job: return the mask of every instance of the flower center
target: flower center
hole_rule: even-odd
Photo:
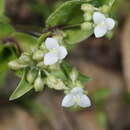
[[[105,28],[107,27],[107,25],[105,21],[102,21],[99,25],[100,27]]]
[[[80,95],[75,95],[73,98],[76,104],[79,104],[80,102]]]
[[[51,52],[56,54],[57,52],[57,48],[53,48],[51,51]]]

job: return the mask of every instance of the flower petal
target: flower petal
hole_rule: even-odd
[[[68,53],[65,47],[64,46],[60,46],[58,49],[58,56],[60,60],[64,59],[67,55]]]
[[[55,38],[50,38],[48,37],[45,41],[46,48],[49,50],[56,48],[58,48],[59,47],[58,42]]]
[[[76,94],[83,93],[83,88],[79,87],[76,87],[72,89],[71,92],[72,93],[76,95]]]
[[[94,30],[95,37],[99,38],[103,36],[107,33],[107,25],[106,27],[104,26],[97,25]]]
[[[91,105],[91,102],[88,96],[87,96],[83,94],[82,96],[81,94],[80,101],[78,104],[79,106],[83,108],[88,107],[92,106]]]
[[[63,99],[62,102],[62,106],[65,107],[70,107],[74,105],[75,103],[73,99],[73,96],[71,94],[67,94]]]
[[[95,12],[93,15],[93,18],[94,24],[99,24],[105,20],[106,19],[104,14],[103,14],[99,12]]]
[[[113,29],[115,25],[115,21],[111,18],[107,18],[106,21],[108,28],[108,30],[112,30]]]
[[[50,65],[54,64],[58,61],[58,57],[56,53],[50,52],[46,54],[45,53],[44,60],[44,64],[46,65]]]

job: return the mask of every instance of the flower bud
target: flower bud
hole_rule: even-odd
[[[83,86],[80,81],[76,81],[75,83],[75,87],[76,86],[83,88]]]
[[[38,76],[35,81],[34,84],[34,88],[36,92],[42,91],[44,87],[44,83],[42,78],[40,77],[42,76]]]
[[[56,35],[52,37],[58,41],[58,43],[62,43],[63,39],[63,37],[61,33],[58,35]]]
[[[30,70],[27,72],[26,79],[31,85],[33,83],[36,78],[37,74],[37,71],[35,70]]]
[[[43,42],[40,47],[40,49],[44,52],[42,53],[46,53],[48,51],[45,45],[45,42]]]
[[[102,5],[104,6],[100,7],[100,11],[104,13],[105,14],[107,14],[109,12],[110,8],[110,7],[106,5]]]
[[[51,75],[49,75],[46,79],[46,83],[48,86],[48,87],[58,90],[62,90],[66,89],[66,87],[64,83],[63,84],[62,80],[55,77]]]
[[[27,64],[31,62],[32,61],[30,55],[28,53],[24,53],[19,57],[18,61],[19,59],[19,63],[23,64]]]
[[[11,69],[16,70],[22,69],[23,68],[27,66],[25,65],[18,64],[20,63],[16,60],[9,62],[8,65]]]
[[[69,75],[71,80],[74,81],[76,81],[78,77],[78,71],[77,73],[76,69],[73,69],[70,74],[71,75]]]
[[[84,13],[84,20],[87,21],[91,21],[92,19],[92,13],[88,12],[89,13]]]
[[[43,51],[41,50],[36,50],[38,51],[34,52],[33,57],[34,60],[39,61],[43,59],[44,55]]]
[[[41,62],[38,62],[37,67],[42,68],[46,68],[46,66],[43,61],[39,61]]]
[[[59,63],[55,63],[57,64],[54,64],[50,66],[48,66],[48,69],[53,71],[54,70],[59,70],[60,68],[60,67]]]
[[[81,24],[81,29],[84,30],[91,30],[93,26],[94,25],[90,22],[85,22]]]
[[[84,4],[81,6],[81,10],[82,10],[86,12],[93,12],[95,8],[93,5],[89,4]]]

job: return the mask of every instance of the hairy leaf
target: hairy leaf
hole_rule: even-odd
[[[14,100],[22,96],[28,92],[33,88],[33,85],[29,85],[26,81],[25,76],[26,78],[25,74],[26,76],[26,70],[23,74],[23,76],[18,86],[11,96],[10,97],[9,101],[10,100]]]
[[[78,80],[83,83],[85,83],[93,79],[79,72]]]
[[[37,38],[34,37],[30,35],[24,33],[18,32],[14,32],[11,36],[12,39],[15,40],[15,41],[20,47],[23,51],[28,51],[36,47],[37,45]]]
[[[64,61],[63,63],[62,61],[61,68],[64,72],[67,77],[69,77],[69,75],[72,70],[72,66],[68,63]]]
[[[64,30],[65,34],[66,32],[66,37],[64,38],[65,42],[65,43],[70,44],[75,44],[80,42],[86,39],[92,35],[93,34],[93,30],[91,29],[82,30],[80,27],[77,27],[73,28]]]
[[[63,70],[67,77],[69,77],[71,70],[72,72],[73,67],[68,63],[64,61],[61,65],[62,70]],[[77,80],[78,80],[82,83],[84,83],[90,80],[93,80],[91,78],[83,74],[81,74],[78,70],[78,76]]]
[[[79,8],[81,8],[81,4],[83,3],[82,1],[74,0],[70,1],[68,1],[64,3],[60,6],[50,15],[46,22],[46,26],[49,27],[53,27],[63,25],[69,25],[81,23],[83,22],[83,11]]]
[[[55,70],[57,71],[53,71],[51,74],[51,75],[55,75],[54,76],[63,80],[66,80],[66,77],[63,71],[61,70]]]

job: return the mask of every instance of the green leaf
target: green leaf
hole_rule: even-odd
[[[61,67],[67,77],[69,77],[69,76],[72,71],[73,67],[68,63],[64,61],[61,65]],[[84,83],[90,80],[91,80],[93,79],[89,77],[84,75],[85,74],[81,74],[78,70],[78,76],[77,80],[78,80],[82,83]]]
[[[63,71],[61,70],[58,70],[54,71],[50,74],[56,77],[57,78],[64,80],[66,80],[66,77]]]
[[[15,74],[20,78],[24,77],[23,76],[24,70],[25,72],[24,68],[16,71],[15,70]]]
[[[81,9],[81,4],[85,3],[84,2],[75,0],[71,0],[73,1],[68,1],[61,5],[55,12],[51,14],[49,18],[48,18],[46,22],[46,26],[49,27],[62,26],[63,24],[64,28],[63,30],[66,34],[66,37],[64,38],[66,45],[67,46],[69,50],[73,47],[74,47],[74,44],[78,43],[86,39],[93,33],[93,29],[92,28],[84,30],[81,30],[80,24],[84,22],[83,17],[83,13]],[[67,45],[70,44],[72,45]]]
[[[79,27],[74,27],[76,28],[67,29],[63,31],[66,33],[66,37],[64,38],[65,42],[65,43],[70,44],[75,44],[80,42],[88,38],[89,37],[93,34],[93,29],[83,30]]]
[[[71,25],[78,24],[83,22],[83,11],[81,9],[81,4],[84,2],[77,0],[71,0],[73,1],[68,1],[64,3],[51,14],[48,18],[46,22],[46,26],[49,27],[53,27],[63,25]]]
[[[78,80],[82,83],[85,83],[91,80],[93,79],[89,77],[83,74],[82,74],[79,72]]]
[[[23,33],[19,32],[15,32],[11,35],[11,39],[12,38],[19,44],[20,48],[24,51],[28,51],[36,47],[37,45],[37,38],[34,37],[30,35]]]
[[[72,66],[68,63],[64,61],[61,63],[61,68],[64,72],[67,77],[69,77],[69,75],[72,70]]]
[[[22,96],[28,92],[33,88],[33,85],[29,85],[26,81],[25,76],[26,78],[25,74],[26,76],[26,70],[23,74],[23,76],[18,86],[11,96],[10,97],[9,101],[10,100],[14,100]]]
[[[0,23],[0,39],[6,38],[10,36],[13,32],[15,32],[14,28],[10,25],[8,24]]]

